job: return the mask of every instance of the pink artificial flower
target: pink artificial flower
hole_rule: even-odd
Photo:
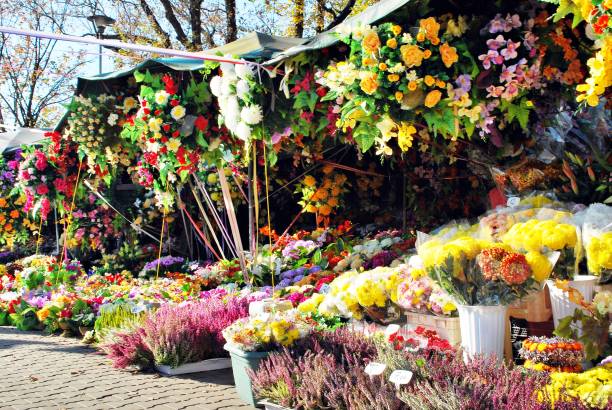
[[[500,75],[500,82],[509,82],[513,80],[516,75],[515,72],[517,67],[516,65],[512,65],[508,67],[504,66],[502,66],[502,72]]]
[[[493,20],[489,23],[489,32],[493,34],[500,32],[506,31],[510,31],[509,30],[505,30],[506,26],[506,22],[501,16],[501,14],[497,14]]]
[[[501,54],[506,60],[510,60],[516,58],[518,55],[517,50],[520,46],[521,42],[514,42],[510,40],[508,40],[506,45],[506,49],[501,50]]]
[[[504,90],[504,86],[496,86],[492,85],[486,88],[486,89],[488,93],[487,98],[497,98],[501,96]]]
[[[23,211],[27,213],[28,212],[33,208],[34,202],[34,198],[32,194],[30,192],[26,191],[25,193],[26,197],[26,201],[23,207]]]
[[[506,99],[504,100],[510,101],[517,96],[519,92],[519,88],[518,83],[517,81],[511,81],[511,82],[507,84],[505,89],[501,96],[501,98]]]
[[[503,36],[500,34],[494,39],[488,39],[486,43],[489,49],[493,50],[497,50],[502,47],[506,45],[506,41]]]
[[[526,32],[524,38],[524,42],[523,42],[527,50],[532,50],[536,48],[536,44],[539,39],[540,38],[533,33],[531,32]]]
[[[518,14],[515,14],[511,16],[508,14],[506,18],[506,22],[507,24],[506,28],[506,32],[510,31],[512,29],[521,27],[522,23],[521,24],[520,18]]]
[[[51,209],[51,204],[48,198],[44,197],[41,201],[41,216],[43,220],[46,220],[49,213]]]
[[[53,184],[55,188],[58,192],[65,193],[68,187],[66,180],[62,178],[56,178],[53,183]]]
[[[24,181],[29,181],[31,177],[27,169],[24,169],[19,171],[19,178]]]
[[[500,56],[498,52],[494,50],[490,50],[485,54],[481,55],[477,58],[483,62],[483,67],[487,70],[491,67],[491,63],[498,65],[503,63],[504,60],[502,56]]]
[[[35,166],[38,171],[43,171],[47,168],[47,164],[48,165],[46,156],[41,152],[36,150],[35,155],[36,157]]]
[[[36,189],[36,193],[39,195],[45,195],[49,192],[49,188],[44,184],[39,184]]]

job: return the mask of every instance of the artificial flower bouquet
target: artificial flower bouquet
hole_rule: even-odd
[[[545,254],[534,250],[524,253],[516,251],[506,243],[498,243],[481,240],[469,235],[459,233],[449,237],[435,236],[421,241],[417,251],[430,277],[439,285],[460,305],[481,306],[507,305],[541,288],[543,281],[547,279],[554,265],[555,254]]]
[[[539,253],[558,252],[559,255],[550,278],[564,280],[572,280],[579,271],[579,264],[583,255],[580,227],[576,224],[572,214],[565,211],[544,208],[539,210],[533,218],[523,222],[516,222],[502,237],[502,241],[513,248],[527,253],[534,252]]]
[[[329,289],[324,298],[316,297],[319,302],[317,309],[318,314],[330,316],[338,316],[360,320],[366,317],[376,322],[386,324],[399,319],[400,311],[397,302],[397,288],[401,279],[398,268],[379,267],[372,270],[360,273],[356,271],[350,271],[339,276],[329,284]],[[312,300],[304,303],[313,304]]]
[[[228,343],[244,351],[269,351],[281,346],[287,347],[292,345],[297,341],[307,336],[311,331],[313,327],[312,323],[296,309],[292,309],[287,311],[272,313],[239,319],[223,330],[223,336]]]
[[[601,204],[593,204],[585,211],[582,232],[588,271],[591,274],[599,277],[600,282],[604,283],[609,282],[612,278],[612,207]]]
[[[398,285],[397,294],[397,304],[405,310],[416,313],[428,313],[443,316],[452,316],[457,314],[457,309],[451,297],[438,285],[428,276],[424,268],[408,268],[405,264],[398,267],[402,272],[402,279]]]

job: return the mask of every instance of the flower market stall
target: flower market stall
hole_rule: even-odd
[[[218,49],[217,61],[177,58],[152,59],[122,71],[80,80],[65,117],[42,143],[5,156],[0,164],[0,246],[0,324],[81,338],[106,354],[114,366],[175,374],[231,367],[241,399],[273,408],[425,408],[566,409],[608,408],[612,405],[610,343],[612,248],[612,156],[610,148],[611,4],[600,0],[502,3],[385,0],[331,30],[307,40],[270,38],[257,34]]]

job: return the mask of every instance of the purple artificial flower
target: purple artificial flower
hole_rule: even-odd
[[[320,266],[316,265],[314,266],[309,269],[309,273],[314,273],[318,272],[322,270]]]
[[[290,279],[282,279],[277,285],[277,287],[282,288],[286,287],[292,284]]]
[[[497,51],[498,50],[502,47],[506,45],[506,41],[503,36],[503,35],[499,34],[495,39],[488,39],[486,43],[489,49]]]
[[[146,264],[145,265],[143,270],[148,271],[157,269],[158,263],[160,266],[160,268],[167,268],[177,264],[181,264],[184,262],[184,258],[180,257],[168,256],[164,256],[164,257],[157,259]]]
[[[295,276],[292,281],[294,283],[296,283],[303,279],[305,277],[302,275],[297,275],[299,276]]]

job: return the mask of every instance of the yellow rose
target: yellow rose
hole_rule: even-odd
[[[387,48],[388,47],[393,49],[397,48],[397,46],[398,44],[396,39],[395,38],[391,38],[386,41]]]
[[[362,49],[367,53],[373,54],[373,53],[377,52],[381,45],[381,42],[377,34],[374,30],[368,30],[365,34],[362,41]]]
[[[403,45],[400,49],[400,51],[404,64],[409,68],[416,66],[421,66],[423,58],[423,53],[419,47],[415,45]]]
[[[393,25],[391,29],[394,35],[399,36],[397,35],[401,34],[402,30],[401,26],[397,25]]]
[[[375,93],[378,87],[377,75],[374,73],[365,73],[362,78],[360,84],[362,91],[369,95]]]
[[[376,59],[370,57],[366,57],[362,59],[362,65],[365,66],[372,66],[376,65]]]
[[[399,75],[397,74],[391,74],[387,77],[390,82],[395,82],[399,81]]]
[[[416,37],[417,41],[419,42],[423,42],[425,39],[426,38],[424,33],[420,32],[419,32]]]
[[[433,108],[436,104],[437,105],[441,98],[442,94],[439,90],[433,90],[429,92],[425,98],[424,105],[429,108]]]
[[[388,67],[386,63],[379,63],[378,68],[378,69],[382,71],[386,71]]]
[[[439,29],[440,31],[440,24],[436,21],[434,17],[430,17],[422,20],[419,22],[420,32],[424,32],[426,38],[432,42],[436,39],[438,39]]]
[[[401,102],[404,96],[403,92],[397,91],[394,96],[395,96],[396,101]]]
[[[408,85],[408,89],[411,91],[415,91],[416,90],[418,85],[415,81],[410,81]]]
[[[430,75],[426,75],[424,78],[424,81],[427,86],[430,87],[434,85],[436,81],[434,77]]]
[[[424,51],[423,54],[424,59],[428,59],[430,58],[432,54],[431,50],[428,49]]]
[[[454,47],[450,46],[446,43],[443,43],[439,49],[442,60],[446,67],[449,68],[458,61],[458,55]]]

